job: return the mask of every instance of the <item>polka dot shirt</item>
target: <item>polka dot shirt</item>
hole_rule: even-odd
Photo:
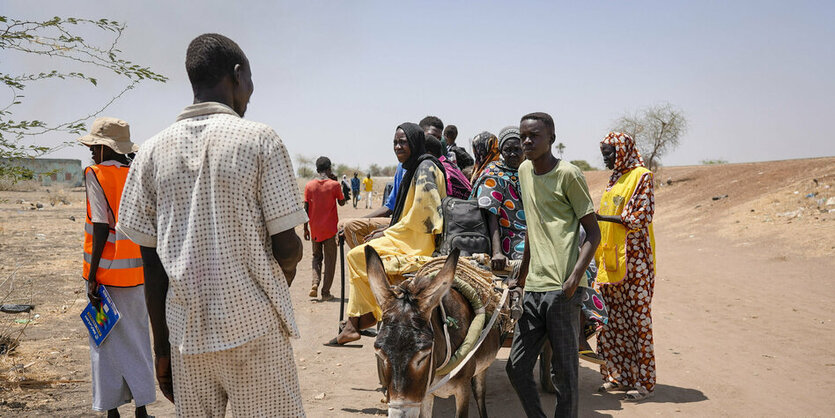
[[[141,246],[155,247],[170,280],[166,308],[170,342],[184,354],[195,354],[225,350],[239,346],[280,327],[291,337],[299,337],[288,287],[284,275],[272,254],[270,236],[292,228],[308,220],[301,203],[291,160],[280,138],[269,126],[240,118],[232,109],[219,103],[208,102],[189,106],[179,115],[177,122],[144,143],[131,167],[122,196],[117,228]]]

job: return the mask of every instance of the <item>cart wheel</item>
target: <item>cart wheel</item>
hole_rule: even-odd
[[[540,385],[543,391],[549,393],[556,393],[556,389],[551,379],[550,375],[552,351],[549,340],[548,342],[547,339],[540,354],[539,369],[540,381]]]

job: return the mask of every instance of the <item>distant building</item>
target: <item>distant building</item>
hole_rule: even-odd
[[[4,158],[0,158],[0,164],[5,165],[13,165],[25,168],[34,172],[33,179],[37,179],[42,186],[49,186],[55,184],[64,185],[70,187],[79,187],[83,185],[83,172],[81,160],[73,159],[23,158],[12,161]]]

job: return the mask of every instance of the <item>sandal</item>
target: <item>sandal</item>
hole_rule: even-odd
[[[579,350],[579,358],[586,361],[596,364],[601,365],[605,365],[605,361],[601,358],[592,350]]]
[[[639,402],[647,399],[653,396],[655,392],[650,392],[643,388],[636,388],[626,392],[626,396],[623,401],[632,402]]]
[[[605,382],[599,387],[598,392],[608,393],[622,391],[627,391],[631,389],[630,387],[613,382]]]

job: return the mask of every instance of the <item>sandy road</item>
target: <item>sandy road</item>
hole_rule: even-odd
[[[601,380],[595,367],[580,362],[581,416],[827,416],[835,407],[835,358],[833,322],[835,307],[835,264],[832,214],[787,221],[761,213],[775,198],[769,197],[761,206],[722,201],[709,203],[716,181],[710,180],[700,187],[698,175],[705,167],[672,172],[672,176],[693,176],[686,199],[674,197],[683,190],[672,187],[658,192],[656,225],[659,262],[653,312],[658,370],[657,396],[640,404],[622,403],[617,395],[601,395],[595,391]],[[0,416],[91,416],[88,346],[78,315],[86,301],[79,276],[83,193],[71,192],[72,206],[48,206],[38,211],[22,210],[16,199],[45,200],[44,192],[18,193],[1,192],[0,197],[0,277],[17,272],[16,288],[30,289],[40,317],[28,326],[21,346],[10,356],[0,358]],[[322,303],[308,299],[310,276],[310,244],[305,242],[305,255],[291,291],[302,338],[293,342],[305,406],[309,416],[344,416],[385,415],[385,405],[380,403],[371,338],[362,338],[363,348],[332,348],[321,345],[336,334],[339,301]],[[521,409],[504,373],[508,349],[502,349],[488,376],[488,410],[492,416],[521,416]],[[733,170],[751,170],[759,181],[774,164],[728,167],[722,178],[746,179]],[[173,416],[173,406],[160,396],[148,410],[158,417]],[[435,416],[451,416],[454,406],[452,399],[435,401]],[[831,178],[835,159],[817,161],[817,169]],[[606,173],[590,174],[590,189],[600,189]],[[346,207],[339,209],[342,218],[359,216],[367,211]],[[778,196],[783,206],[798,201],[790,184],[785,198]],[[754,186],[740,182],[726,192],[733,196]],[[554,397],[543,393],[543,403],[551,411]],[[132,407],[122,408],[122,414],[132,414]],[[338,272],[333,292],[338,295]],[[739,218],[750,212],[755,218]]]

